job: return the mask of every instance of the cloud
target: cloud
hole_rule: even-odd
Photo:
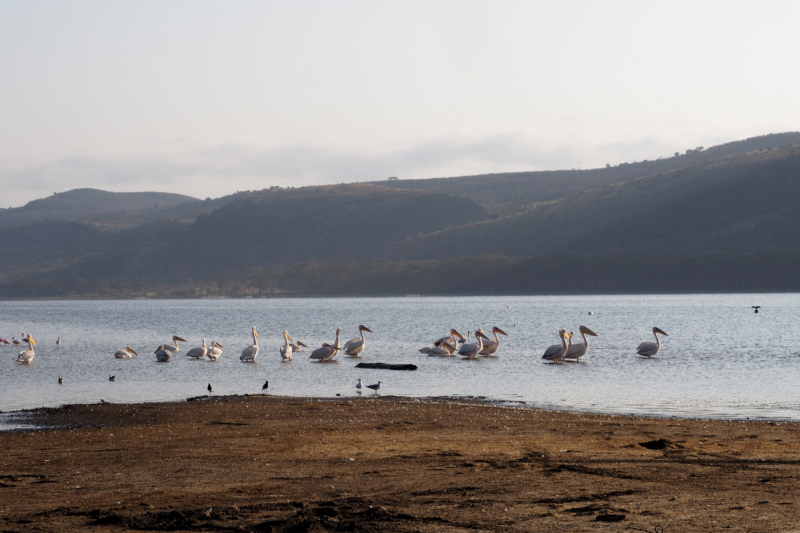
[[[295,186],[381,180],[393,175],[404,179],[566,168],[586,168],[671,154],[672,146],[656,138],[619,139],[598,143],[573,137],[559,138],[532,131],[520,131],[480,137],[469,134],[373,153],[306,145],[280,146],[259,146],[252,143],[234,143],[202,148],[196,147],[118,155],[70,157],[44,162],[0,161],[0,178],[7,202],[14,206],[60,191],[83,187],[90,187],[116,191],[137,191],[150,190],[188,194],[197,197],[220,196],[240,190],[261,189],[272,185]]]

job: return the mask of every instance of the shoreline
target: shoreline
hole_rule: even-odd
[[[622,530],[704,531],[721,528],[739,531],[791,531],[800,520],[796,483],[800,454],[800,425],[792,422],[744,421],[640,417],[621,414],[596,414],[488,404],[478,399],[382,397],[303,398],[251,395],[199,398],[189,401],[139,404],[83,404],[27,411],[47,428],[0,433],[0,530],[117,531],[136,529],[278,531],[596,531],[599,526]]]
[[[560,408],[555,405],[538,405],[521,400],[510,400],[490,399],[485,396],[430,396],[422,397],[389,395],[385,396],[361,395],[324,397],[267,395],[252,393],[207,396],[206,395],[190,397],[185,399],[142,402],[110,402],[102,400],[96,403],[69,403],[56,406],[45,406],[5,411],[0,411],[0,434],[6,431],[18,431],[4,429],[3,417],[16,418],[35,417],[38,411],[55,411],[66,408],[88,407],[97,405],[138,406],[179,404],[187,402],[203,401],[215,399],[250,398],[266,397],[290,400],[313,401],[337,401],[379,399],[390,401],[459,402],[503,408],[520,408],[547,412],[568,413],[579,415],[617,416],[642,419],[735,422],[756,422],[800,425],[800,420],[785,418],[763,417],[743,417],[722,415],[716,416],[702,416],[656,413],[639,413],[592,410],[568,407]],[[20,430],[56,429],[57,428],[31,426]]]

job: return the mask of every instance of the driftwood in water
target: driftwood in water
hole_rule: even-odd
[[[356,368],[369,368],[378,369],[401,370],[416,370],[418,366],[411,364],[398,364],[376,363],[367,363],[363,362],[356,365]]]

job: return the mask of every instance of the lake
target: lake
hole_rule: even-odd
[[[534,407],[663,416],[800,420],[800,355],[795,324],[800,314],[800,294],[738,294],[730,295],[666,295],[407,298],[161,300],[128,301],[13,301],[0,304],[0,336],[8,339],[29,332],[39,343],[32,366],[15,362],[20,346],[0,347],[0,408],[3,412],[72,403],[169,401],[204,395],[209,382],[218,395],[259,393],[263,382],[269,379],[269,394],[314,397],[356,396],[355,382],[361,377],[367,385],[382,380],[381,395],[482,397],[499,402],[522,402]],[[454,328],[463,333],[496,325],[506,331],[495,359],[432,358],[417,351]],[[361,360],[338,354],[339,363],[321,364],[308,359],[311,349],[295,354],[294,362],[282,363],[279,354],[284,329],[313,349],[333,340],[337,326],[343,329],[343,341],[357,336],[359,323],[373,329]],[[598,333],[581,363],[548,364],[540,359],[548,345],[560,343],[556,332],[563,327],[577,332],[581,323]],[[205,339],[218,341],[225,349],[219,362],[189,359],[184,353]],[[653,325],[669,333],[658,356],[649,360],[636,355],[638,343],[653,340]],[[158,363],[152,352],[176,334],[188,340],[168,363]],[[255,365],[239,362],[241,350],[252,342],[249,329],[254,324],[260,333],[260,354]],[[354,368],[357,362],[416,363],[418,371],[395,371]],[[115,359],[112,353],[130,344],[140,355],[129,360]],[[762,305],[761,313],[754,314],[751,305]]]

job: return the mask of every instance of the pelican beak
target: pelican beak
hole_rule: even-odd
[[[580,329],[581,332],[587,335],[594,336],[598,336],[598,335],[588,328],[584,326],[581,326]]]
[[[216,347],[223,348],[223,346],[215,341],[214,340],[214,344]]]
[[[38,344],[33,337],[29,335],[29,337],[28,337],[31,344],[36,345]]]
[[[256,338],[259,338],[259,335],[256,329],[254,328],[253,327],[253,332]]]
[[[136,351],[129,347],[128,350],[129,351],[134,354],[138,356],[138,353]]]
[[[173,340],[176,341],[185,342],[189,342],[184,339],[177,336],[173,336]]]
[[[493,327],[493,331],[504,335],[507,336],[509,335],[498,327]]]
[[[666,336],[670,336],[668,334],[659,328],[656,327],[655,329],[657,333],[659,333]]]
[[[489,340],[481,331],[476,331],[476,337],[480,337],[484,339]]]
[[[287,332],[286,336],[288,340],[294,342],[290,335]]]
[[[360,327],[359,325],[359,330],[362,331],[372,332],[373,331],[365,326],[361,325]]]
[[[297,344],[298,346],[307,347],[309,347],[302,342],[303,341],[298,341]]]
[[[453,334],[463,341],[466,341],[466,339],[458,332],[454,329],[452,329],[451,332],[451,334]]]

